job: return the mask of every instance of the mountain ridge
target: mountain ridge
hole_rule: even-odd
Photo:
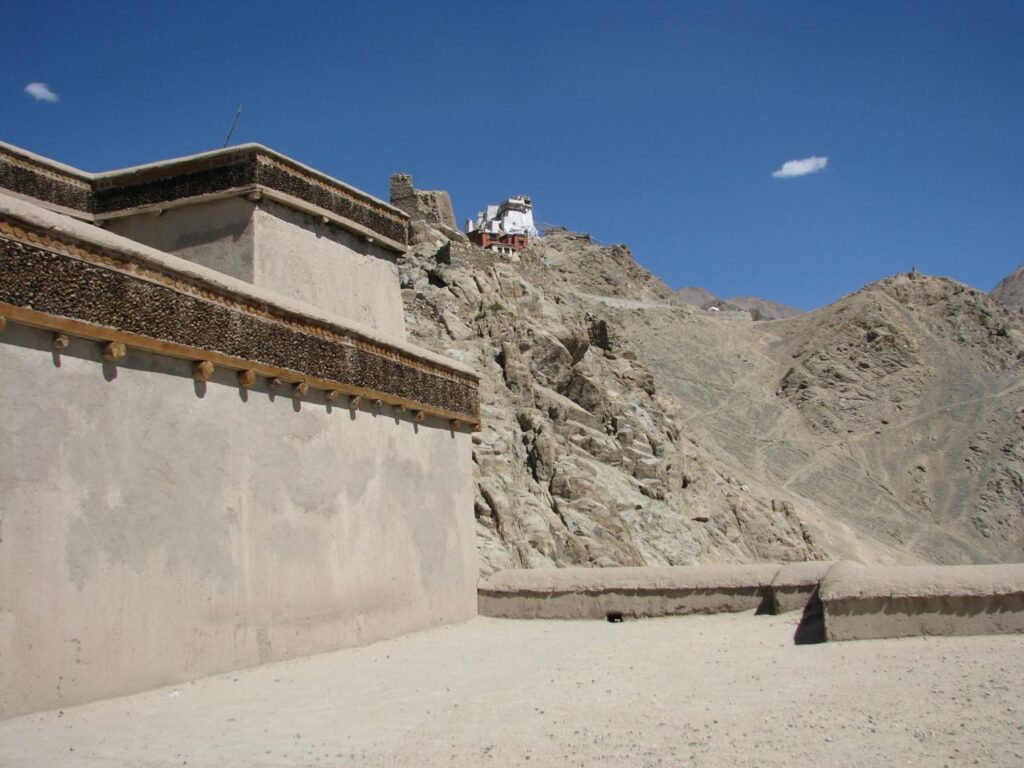
[[[723,310],[737,312],[741,311],[750,313],[754,320],[766,320],[783,319],[801,314],[802,310],[773,301],[754,296],[734,296],[730,298],[724,299],[701,287],[688,285],[675,290],[676,296],[685,303],[706,310]]]

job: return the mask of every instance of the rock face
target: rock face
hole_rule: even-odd
[[[1024,263],[1001,281],[992,291],[991,296],[1005,306],[1018,312],[1024,313]]]
[[[572,564],[597,565],[689,564],[702,561],[804,560],[822,555],[789,498],[774,498],[753,482],[722,468],[686,434],[673,399],[660,396],[653,378],[586,293],[618,291],[625,305],[652,301],[688,315],[690,310],[672,302],[671,291],[639,267],[624,247],[603,249],[578,236],[560,231],[527,250],[519,263],[420,228],[421,240],[400,263],[410,334],[416,341],[468,363],[481,373],[484,428],[473,445],[478,487],[476,506],[479,550],[485,573],[508,567],[549,567]],[[584,278],[570,283],[558,265],[564,260],[585,262]]]
[[[558,230],[535,242],[514,262],[449,238],[424,224],[414,228],[418,242],[400,264],[409,331],[416,342],[463,361],[481,372],[484,427],[475,444],[478,538],[485,572],[507,567],[596,566],[849,558],[877,564],[998,562],[1024,559],[1024,412],[1018,411],[1024,387],[1024,320],[976,290],[945,279],[912,274],[876,282],[824,309],[771,323],[725,323],[689,306],[662,282],[639,266],[625,246],[600,247],[585,236]]]

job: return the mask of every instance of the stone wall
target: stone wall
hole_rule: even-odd
[[[412,175],[399,173],[391,176],[390,197],[391,204],[406,212],[413,221],[423,221],[433,225],[440,225],[454,230],[458,230],[450,195],[444,191],[428,191],[418,190],[413,187]]]

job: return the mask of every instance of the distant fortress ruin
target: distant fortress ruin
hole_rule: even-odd
[[[106,173],[89,174],[8,145],[0,145],[0,331],[3,441],[0,462],[0,718],[134,692],[228,670],[353,645],[476,615],[476,575],[470,431],[480,428],[479,377],[468,367],[407,343],[396,263],[408,243],[409,217],[406,212],[257,144]]]
[[[539,233],[534,223],[532,201],[528,195],[511,196],[498,205],[489,205],[473,219],[467,219],[463,233],[457,233],[454,211],[450,197],[447,192],[440,190],[418,190],[413,185],[413,177],[402,172],[391,176],[390,191],[391,203],[408,214],[413,222],[422,222],[439,230],[450,237],[459,237],[463,234],[473,244],[486,250],[508,256],[514,255],[526,247],[530,238],[538,237]]]

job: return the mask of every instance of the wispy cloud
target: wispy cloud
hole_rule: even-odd
[[[24,91],[35,100],[53,103],[59,101],[58,95],[50,89],[46,83],[40,82],[31,82],[25,86]]]
[[[772,173],[773,177],[778,178],[788,178],[804,176],[810,174],[823,170],[828,165],[828,157],[823,157],[813,156],[806,158],[787,161],[777,170]]]

